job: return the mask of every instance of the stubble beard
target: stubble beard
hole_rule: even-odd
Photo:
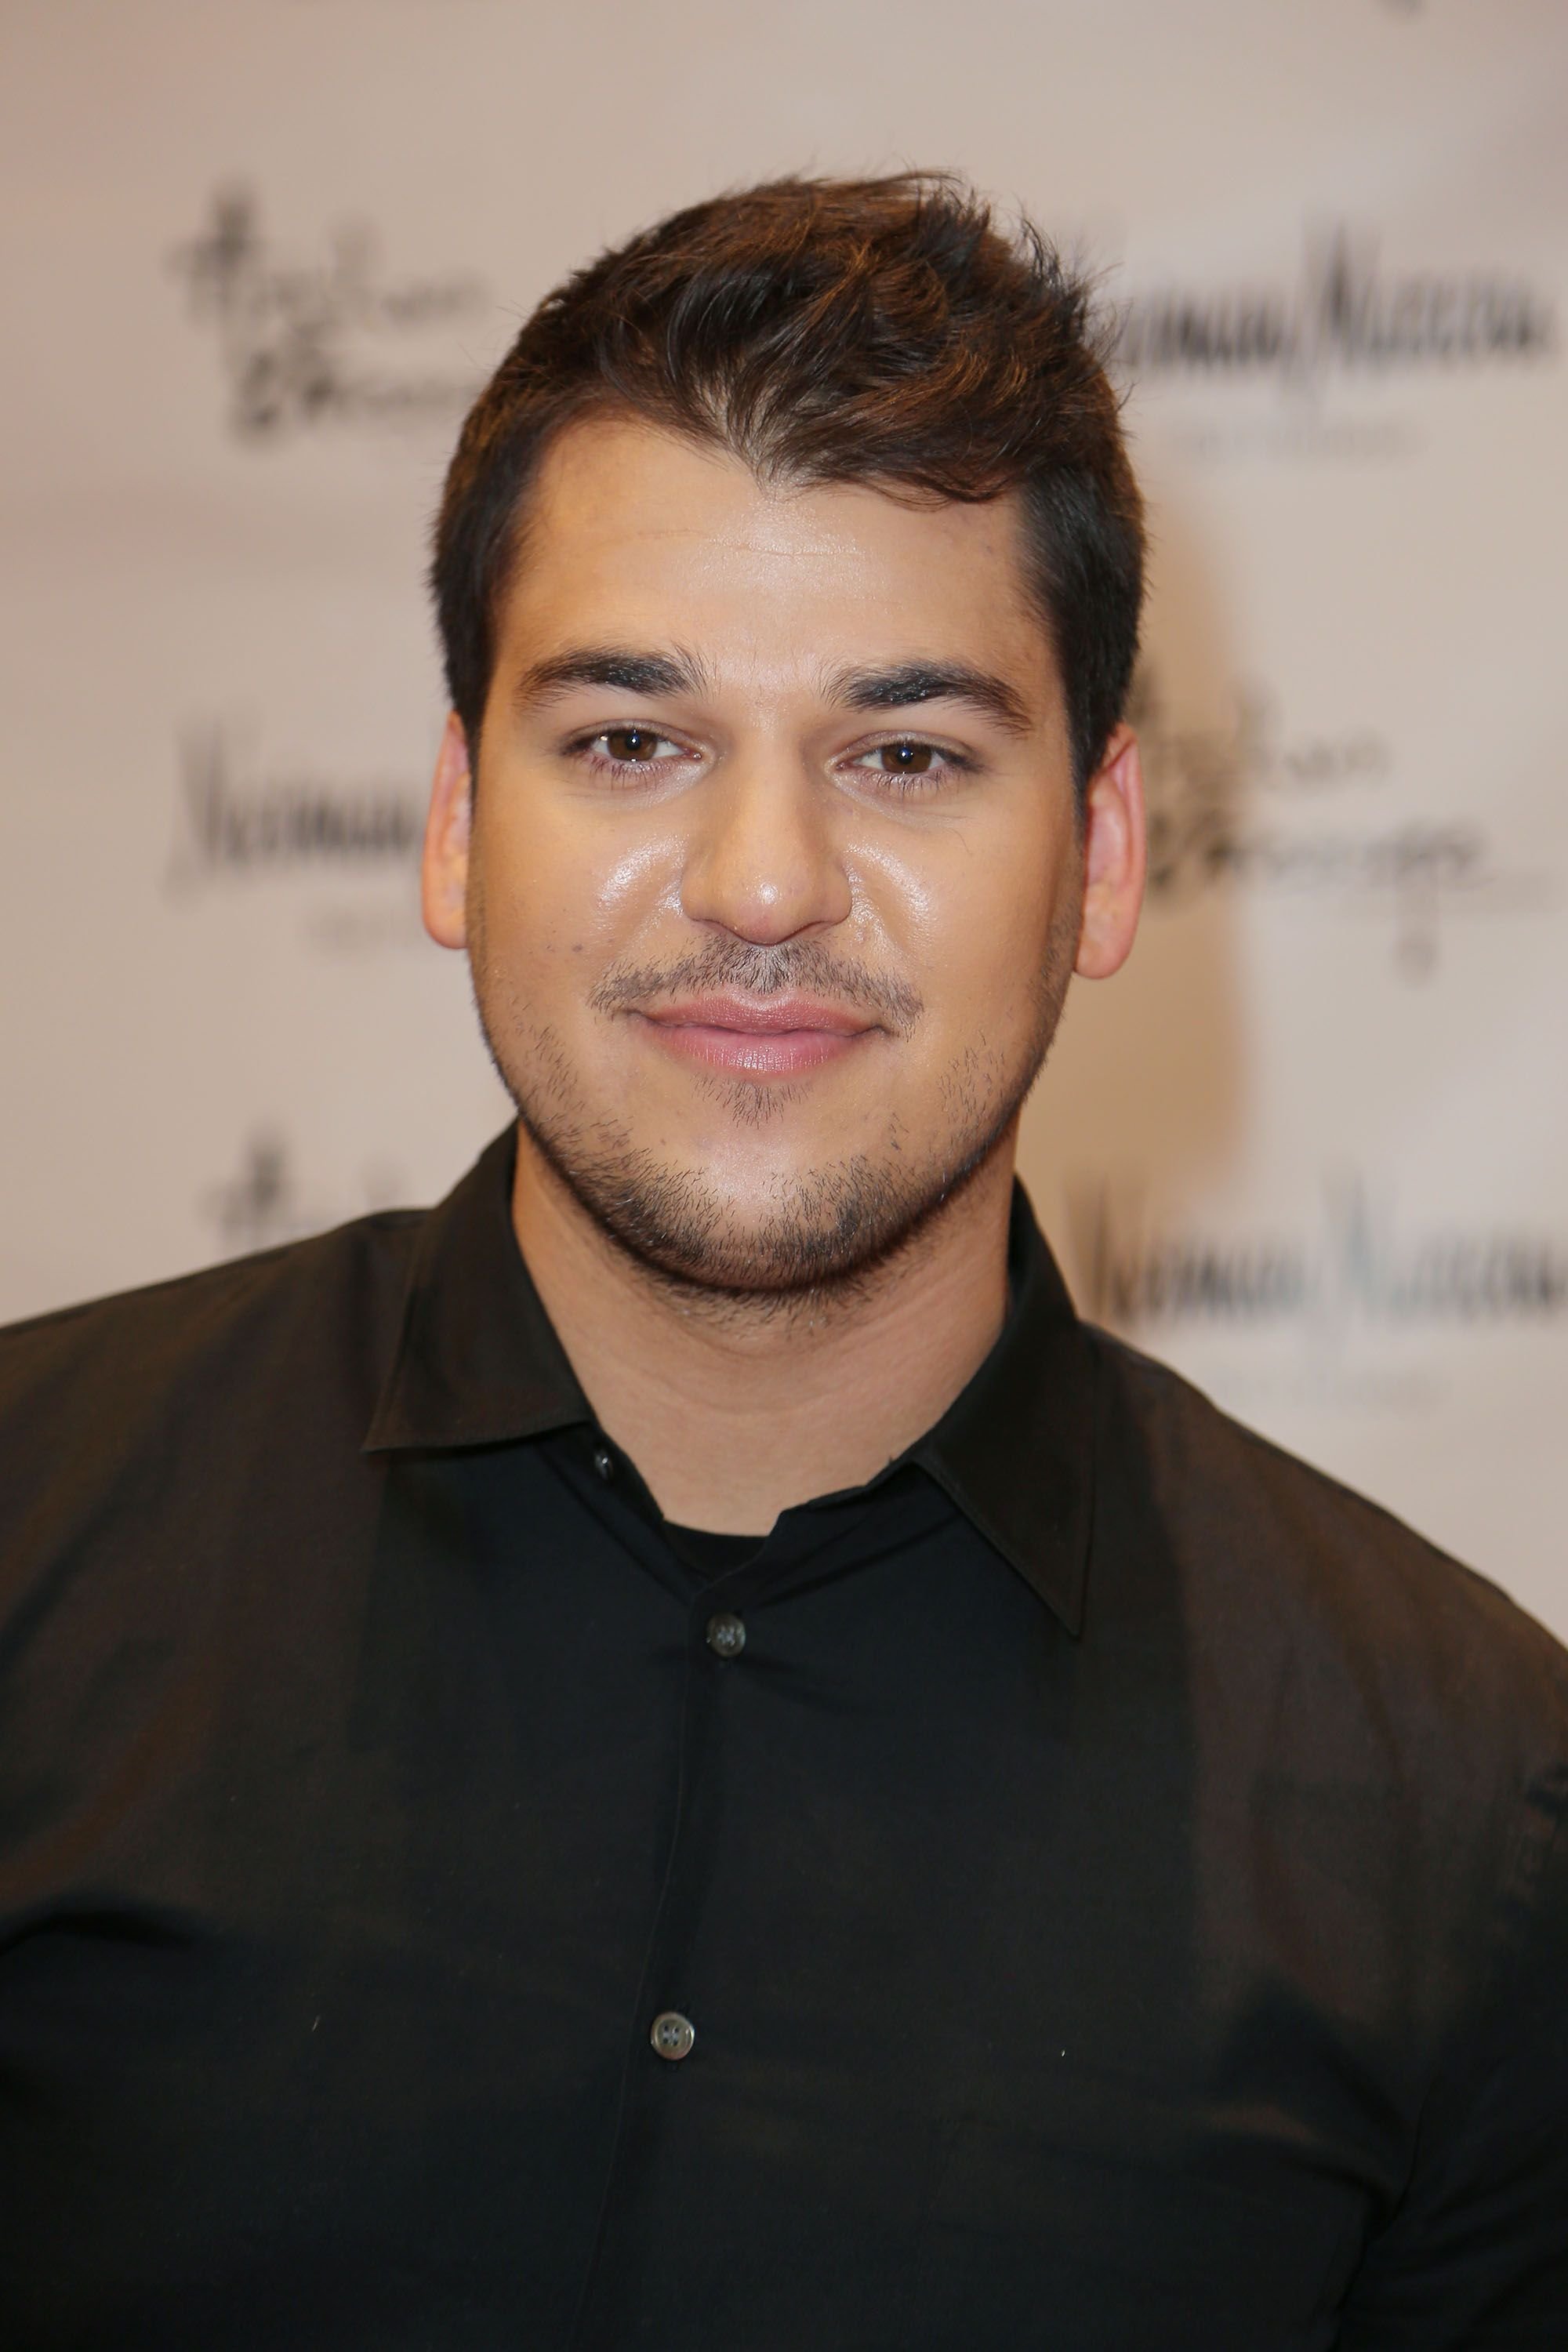
[[[1025,1101],[1043,1066],[1065,1003],[1077,940],[1077,908],[1064,908],[1052,929],[1042,968],[1031,978],[1031,1027],[1010,1058],[976,1037],[950,1065],[937,1087],[940,1109],[929,1135],[911,1135],[891,1112],[880,1150],[863,1150],[773,1181],[768,1208],[739,1213],[704,1167],[672,1161],[638,1144],[626,1123],[589,1105],[556,1033],[534,1020],[487,952],[481,906],[469,908],[472,973],[478,1015],[494,1066],[515,1106],[521,1128],[548,1171],[614,1247],[647,1277],[715,1306],[776,1310],[859,1295],[877,1275],[911,1255],[1011,1140]],[[789,987],[878,1005],[889,1027],[913,1030],[922,1009],[910,991],[887,987],[807,941],[764,949],[725,939],[660,975],[667,988],[731,988],[764,995]],[[695,1080],[740,1129],[762,1127],[787,1115],[795,1089],[707,1075]],[[595,992],[595,1010],[613,1013],[621,1002],[653,992],[650,974],[626,970],[606,975]]]

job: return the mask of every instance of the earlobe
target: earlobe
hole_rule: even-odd
[[[458,950],[467,945],[466,901],[472,825],[472,777],[466,735],[455,712],[447,719],[437,758],[424,841],[421,883],[422,915],[426,930],[438,944]]]
[[[1119,726],[1110,737],[1103,757],[1088,787],[1084,820],[1084,898],[1075,970],[1084,977],[1105,978],[1119,971],[1132,949],[1143,895],[1147,857],[1146,822],[1141,761],[1136,740],[1129,727]]]

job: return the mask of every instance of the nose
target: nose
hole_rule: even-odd
[[[843,923],[851,912],[854,893],[836,843],[826,795],[809,775],[786,758],[758,755],[729,761],[707,781],[680,886],[683,912],[694,922],[714,926],[755,944],[772,945]]]

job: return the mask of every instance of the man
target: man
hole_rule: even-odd
[[[1142,594],[1140,508],[1079,287],[946,182],[773,184],[680,215],[570,280],[532,318],[468,422],[446,489],[434,569],[451,691],[424,865],[427,926],[470,957],[481,1020],[519,1119],[449,1199],[6,1335],[0,1761],[0,2339],[16,2347],[808,2347],[1288,2352],[1568,2345],[1568,1661],[1498,1592],[1076,1318],[1011,1173],[1018,1118],[1076,972],[1109,976],[1131,945],[1143,863],[1138,752],[1121,719]]]

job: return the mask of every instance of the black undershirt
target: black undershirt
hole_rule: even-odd
[[[670,1548],[682,1563],[708,1582],[750,1560],[761,1549],[766,1538],[760,1535],[735,1534],[679,1526],[666,1519],[662,1528]]]

